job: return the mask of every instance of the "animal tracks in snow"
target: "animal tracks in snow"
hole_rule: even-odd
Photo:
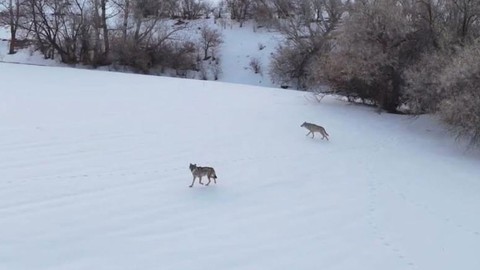
[[[377,219],[377,215],[380,215],[377,210],[377,205],[382,203],[378,201],[378,193],[379,185],[376,181],[371,178],[367,183],[368,189],[368,201],[367,206],[368,210],[367,215],[367,224],[371,227],[374,237],[387,249],[392,253],[407,266],[411,269],[418,269],[413,261],[393,242],[386,232],[386,229],[381,227],[376,221]],[[372,177],[372,170],[368,169],[367,170]]]
[[[480,234],[478,231],[470,229],[453,218],[447,217],[439,212],[434,211],[430,207],[423,203],[420,203],[411,199],[401,192],[394,189],[386,184],[385,187],[390,193],[398,197],[406,203],[410,205],[423,210],[423,212],[428,214],[444,222],[445,223],[460,229],[472,235],[476,236],[480,236]]]

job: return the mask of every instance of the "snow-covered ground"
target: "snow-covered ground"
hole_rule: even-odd
[[[232,84],[61,68],[0,64],[0,269],[12,270],[133,269],[335,269],[394,270],[398,269],[473,270],[480,269],[480,220],[478,209],[480,205],[480,155],[475,150],[467,151],[433,120],[426,117],[415,119],[403,116],[375,113],[369,108],[350,105],[327,96],[321,103],[313,102],[306,93]],[[215,167],[218,176],[217,185],[187,187],[191,182],[189,162]],[[330,141],[308,138],[300,125],[305,120],[323,125],[330,135]]]
[[[220,28],[222,32],[225,43],[221,45],[222,60],[221,64],[223,72],[220,80],[225,82],[271,87],[275,87],[275,85],[271,80],[268,72],[271,56],[282,39],[280,34],[265,28],[261,28],[254,30],[254,24],[250,22],[246,22],[242,28],[237,24],[232,24],[225,29]],[[254,74],[249,64],[252,58],[258,59],[261,67],[261,74]]]

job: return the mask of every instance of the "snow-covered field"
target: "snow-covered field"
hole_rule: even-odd
[[[467,269],[480,269],[480,219],[478,215],[480,204],[480,155],[476,150],[465,151],[465,144],[456,141],[435,121],[427,117],[415,119],[403,116],[373,113],[372,109],[347,104],[329,96],[318,103],[305,93],[230,84],[81,70],[0,64],[0,269],[207,269]],[[274,86],[268,76],[269,58],[281,38],[278,34],[262,28],[255,32],[249,22],[242,28],[234,24],[224,29],[209,20],[208,24],[221,30],[225,41],[220,48],[222,71],[220,81],[261,86]],[[62,65],[29,50],[22,50],[14,55],[7,55],[8,31],[0,28],[0,61],[52,66]],[[192,178],[187,165],[191,162],[215,167],[219,177],[217,186],[188,188]],[[304,120],[324,125],[331,136],[330,142],[305,137],[306,131],[299,126]],[[261,61],[263,75],[254,74],[248,65],[253,56]],[[259,51],[259,43],[266,47]]]
[[[306,93],[231,84],[62,68],[0,64],[0,269],[4,270],[141,269],[342,269],[389,270],[402,269],[469,270],[480,269],[480,168],[478,151],[467,151],[433,120],[425,117],[414,119],[403,116],[374,113],[373,109],[346,104],[328,96],[319,103],[311,101]],[[187,188],[191,181],[189,162],[216,167],[218,178],[216,186]],[[308,138],[300,125],[304,120],[324,125],[330,135],[330,142]]]

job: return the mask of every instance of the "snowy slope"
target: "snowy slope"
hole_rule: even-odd
[[[374,113],[370,108],[348,105],[333,98],[325,98],[320,104],[310,101],[305,93],[230,84],[82,70],[0,64],[0,270],[38,269],[61,270],[86,269],[360,269],[437,269],[480,269],[480,219],[477,212],[480,201],[480,178],[479,155],[473,151],[466,152],[429,118],[413,119],[401,116]],[[189,162],[214,166],[218,174],[217,186],[187,188],[191,181]],[[299,127],[304,120],[324,125],[332,138],[329,142],[305,137],[306,131]]]
[[[244,26],[240,27],[238,23],[226,18],[222,19],[225,24],[220,24],[220,19],[216,24],[213,18],[207,19],[190,21],[188,30],[179,34],[181,38],[186,38],[196,43],[200,37],[200,33],[198,29],[206,26],[217,30],[221,33],[223,42],[219,47],[217,54],[218,54],[220,61],[221,72],[219,76],[219,81],[226,82],[268,87],[275,87],[275,85],[271,80],[268,72],[271,55],[282,39],[279,33],[268,29],[255,27],[253,22],[245,22]],[[0,62],[19,63],[48,66],[68,66],[57,60],[45,59],[39,52],[32,49],[20,49],[16,54],[8,55],[8,40],[10,36],[8,29],[0,27]],[[258,59],[261,67],[261,74],[255,74],[249,64],[252,58]],[[91,67],[85,66],[78,64],[76,68],[90,69]],[[107,66],[99,69],[106,70],[115,68]],[[200,78],[199,74],[190,76]],[[259,47],[260,43],[263,47],[260,51]],[[208,79],[213,80],[212,75]],[[165,76],[170,76],[166,72]],[[184,36],[188,34],[188,38]]]
[[[265,28],[259,28],[254,30],[255,26],[253,22],[246,22],[242,28],[236,23],[232,23],[225,29],[218,25],[215,25],[222,33],[224,41],[220,48],[222,60],[221,61],[222,73],[219,80],[223,82],[237,83],[242,84],[271,87],[277,86],[271,80],[269,74],[269,66],[271,59],[271,55],[279,44],[282,39],[281,35],[277,32],[271,31]],[[255,74],[249,64],[252,58],[259,60],[261,70],[261,74]],[[262,49],[259,48],[262,44]]]

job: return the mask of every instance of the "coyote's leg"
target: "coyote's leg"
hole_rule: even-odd
[[[310,132],[312,133],[312,138],[314,138],[314,132]]]
[[[193,176],[193,180],[190,186],[189,185],[190,188],[194,185],[195,179],[197,177]]]
[[[205,185],[208,186],[210,184],[211,180],[209,175],[207,175],[208,181],[209,182]]]
[[[199,176],[199,182],[201,185],[205,185],[202,183],[202,176]]]
[[[307,136],[311,133],[313,132],[309,131],[306,135]]]

